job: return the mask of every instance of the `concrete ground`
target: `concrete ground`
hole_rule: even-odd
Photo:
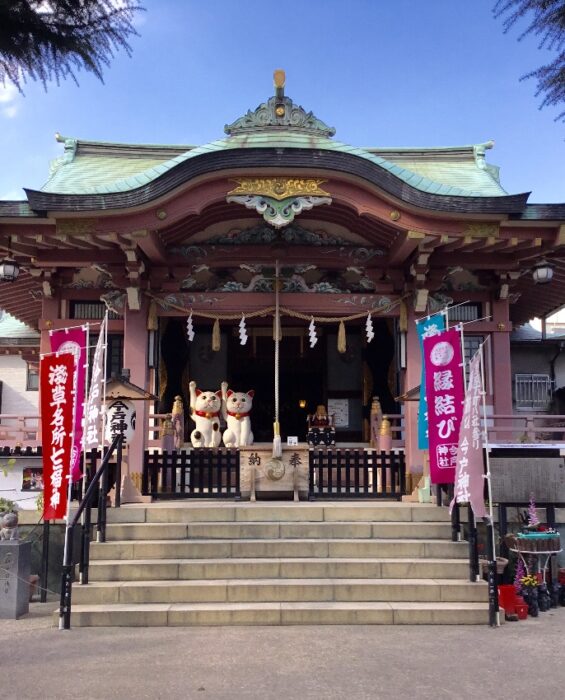
[[[77,628],[63,632],[52,627],[51,613],[57,603],[32,603],[29,615],[19,620],[0,620],[0,698],[14,700],[160,699],[236,700],[347,699],[425,700],[446,698],[512,700],[534,696],[536,700],[553,700],[565,695],[565,607],[540,614],[540,618],[506,624],[497,630],[479,626],[366,626],[155,628]]]

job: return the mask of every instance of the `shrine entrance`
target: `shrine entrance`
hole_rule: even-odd
[[[374,319],[375,337],[370,346],[365,342],[363,328],[351,324],[347,325],[347,348],[345,354],[337,351],[337,332],[335,326],[317,328],[318,342],[311,349],[306,325],[285,324],[283,319],[280,349],[280,422],[283,441],[289,436],[296,436],[299,442],[305,442],[308,413],[314,413],[320,403],[336,416],[338,442],[368,442],[368,422],[372,396],[379,396],[383,412],[393,414],[399,411],[393,397],[398,393],[395,346],[392,320]],[[194,341],[187,342],[184,318],[163,319],[160,344],[159,379],[160,412],[170,411],[176,394],[183,396],[187,416],[186,435],[194,428],[189,416],[188,382],[193,378],[202,390],[218,390],[225,379],[234,391],[255,390],[252,418],[255,443],[271,442],[273,435],[274,398],[274,348],[272,323],[248,325],[248,342],[241,346],[237,324],[222,323],[220,350],[212,350],[212,330],[209,324],[196,325]]]
[[[283,336],[280,346],[280,420],[282,437],[285,441],[288,435],[297,436],[299,442],[305,442],[307,414],[315,412],[316,405],[327,402],[327,336],[322,334],[314,348],[310,348],[307,333],[304,328],[287,327],[283,326]],[[256,393],[253,408],[253,431],[256,442],[270,442],[273,436],[274,394],[274,356],[272,327],[249,328],[249,339],[245,346],[240,345],[237,334],[230,337],[227,372],[230,386],[238,390],[254,389]]]

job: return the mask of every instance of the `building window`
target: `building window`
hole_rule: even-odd
[[[92,320],[103,319],[106,312],[106,306],[103,302],[93,301],[84,302],[80,301],[70,301],[70,319],[87,320]],[[107,317],[111,320],[119,319],[122,317],[110,310]]]
[[[123,367],[123,335],[119,334],[108,334],[107,339],[108,345],[107,349],[106,372],[106,379],[109,379],[113,374],[120,375]],[[98,335],[90,335],[90,346],[89,359],[90,367],[92,367],[96,345],[98,340]]]
[[[460,322],[464,322],[473,321],[481,318],[482,306],[480,302],[469,302],[455,306],[448,309],[448,317],[450,324]]]
[[[526,374],[514,374],[514,393],[515,405],[517,410],[542,411],[548,410],[551,401],[553,390],[553,382],[548,374]]]
[[[26,385],[26,391],[38,391],[39,387],[39,369],[37,364],[28,362],[27,364]]]
[[[470,361],[479,348],[484,339],[483,335],[470,335],[464,334],[464,360],[467,366]]]

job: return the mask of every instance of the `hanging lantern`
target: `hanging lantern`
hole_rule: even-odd
[[[245,317],[243,313],[239,325],[239,335],[240,345],[246,345],[248,338],[246,327]]]
[[[192,313],[193,312],[191,312],[187,320],[187,333],[188,341],[191,342],[194,340],[195,334],[193,326]]]
[[[314,317],[312,317],[309,326],[308,331],[309,329],[309,336],[310,348],[313,348],[316,344],[318,340],[314,319]]]
[[[367,343],[370,343],[374,337],[374,334],[372,318],[370,312],[369,312],[367,316],[367,318],[365,326],[366,333]]]
[[[18,278],[20,271],[19,264],[15,260],[8,256],[0,262],[0,281],[14,282]]]

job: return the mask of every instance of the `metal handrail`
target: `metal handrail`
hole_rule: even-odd
[[[89,556],[92,502],[96,488],[101,480],[101,488],[99,488],[97,521],[98,541],[105,542],[106,536],[106,498],[108,483],[108,466],[113,453],[117,450],[117,475],[121,470],[121,458],[123,435],[119,434],[114,437],[110,446],[104,455],[100,466],[93,477],[79,506],[73,517],[67,522],[62,573],[61,594],[59,616],[59,629],[70,629],[73,568],[73,544],[74,530],[84,511],[85,517],[82,526],[80,560],[79,568],[81,585],[88,583]],[[119,483],[117,483],[115,492],[119,492]]]

